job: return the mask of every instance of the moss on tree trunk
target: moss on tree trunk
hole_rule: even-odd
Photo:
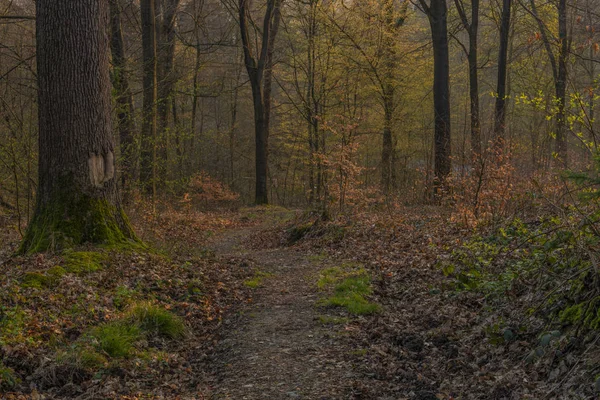
[[[127,217],[121,208],[110,204],[107,200],[86,195],[82,195],[71,198],[64,196],[40,207],[34,216],[28,228],[20,249],[20,253],[32,253],[76,246],[87,242],[111,246],[133,244],[139,244]]]

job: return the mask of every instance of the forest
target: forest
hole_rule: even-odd
[[[72,399],[441,400],[600,399],[600,125],[595,110],[600,101],[600,2],[593,0],[0,0],[0,399]]]

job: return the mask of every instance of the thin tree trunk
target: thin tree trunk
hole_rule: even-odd
[[[158,125],[158,135],[160,139],[159,154],[159,163],[160,167],[159,180],[163,186],[167,178],[169,137],[170,131],[169,122],[170,111],[172,108],[172,95],[176,78],[174,74],[175,34],[175,19],[180,0],[162,0],[162,10],[159,30],[160,34],[157,38],[157,61],[159,59],[157,71],[157,103]]]
[[[122,171],[121,176],[121,185],[125,192],[136,179],[137,163],[135,139],[135,128],[133,98],[126,73],[126,69],[127,65],[126,61],[121,23],[121,11],[119,0],[110,0],[111,32],[111,49],[113,66],[112,75],[113,86],[116,93],[117,114],[120,145]]]
[[[143,103],[141,157],[140,162],[140,180],[146,193],[150,193],[154,200],[156,196],[157,165],[156,167],[157,123],[157,110],[156,106],[157,88],[157,73],[155,15],[155,5],[154,0],[141,0],[140,5],[141,9],[143,60]]]
[[[468,33],[469,41],[468,59],[469,73],[470,122],[471,134],[471,158],[473,162],[477,163],[481,155],[481,134],[480,111],[478,75],[478,39],[479,17],[479,8],[480,4],[479,0],[471,0],[471,15],[470,22],[467,17],[462,0],[454,0],[459,15],[463,26]]]
[[[500,29],[500,44],[498,56],[497,95],[495,105],[494,145],[497,149],[501,149],[504,143],[505,138],[506,102],[507,92],[506,88],[507,80],[508,54],[509,36],[510,32],[511,6],[512,0],[503,0],[503,5]]]
[[[566,136],[566,115],[565,111],[566,103],[567,67],[567,61],[569,50],[569,44],[567,34],[567,0],[559,0],[558,10],[559,34],[558,74],[555,85],[556,89],[557,106],[558,110],[556,117],[556,152],[558,159],[559,165],[565,168],[568,166],[568,152]]]
[[[393,35],[394,27],[402,24],[394,19],[394,5],[392,0],[386,0],[383,6],[384,10],[385,25],[383,50],[384,54],[384,69],[382,86],[381,90],[384,110],[384,122],[382,142],[382,172],[381,183],[384,194],[388,194],[396,183],[392,178],[395,174],[394,155],[393,122],[395,86],[395,72],[396,68]],[[401,18],[403,24],[403,15]]]
[[[101,0],[79,0],[75,2],[44,0],[38,0],[36,6],[39,149],[39,181],[36,210],[28,228],[20,250],[28,253],[76,245],[87,242],[114,245],[136,238],[121,207],[115,169],[115,147],[111,118],[111,84],[109,74],[109,3]]]

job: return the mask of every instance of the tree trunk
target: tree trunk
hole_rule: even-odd
[[[384,122],[382,142],[382,169],[381,184],[383,193],[387,195],[395,186],[395,153],[393,133],[393,117],[395,106],[394,95],[395,97],[395,85],[396,55],[394,49],[394,33],[395,28],[401,26],[404,22],[406,11],[404,11],[400,18],[396,21],[394,17],[394,5],[392,0],[386,0],[383,6],[384,12],[385,24],[383,50],[384,54],[383,59],[384,71],[381,91],[384,110]]]
[[[116,93],[116,99],[118,126],[120,145],[122,171],[121,176],[121,187],[126,191],[129,187],[136,179],[137,163],[135,139],[135,128],[133,98],[126,73],[126,69],[127,65],[126,61],[121,23],[121,8],[118,0],[110,0],[111,32],[111,48],[113,68],[112,73],[113,86]]]
[[[108,33],[109,13],[108,1],[96,0],[61,1],[51,0],[38,0],[36,9],[39,146],[39,180],[37,206],[21,247],[22,252],[29,253],[76,245],[86,242],[114,245],[136,238],[121,207],[115,171],[115,146],[111,123],[111,87],[109,73],[109,37]]]
[[[470,106],[471,116],[470,114],[471,132],[471,157],[474,162],[481,157],[481,134],[480,111],[478,75],[478,39],[479,17],[479,0],[472,0],[471,5],[471,22],[467,24],[469,37],[469,51],[468,55],[469,73],[469,86]]]
[[[435,152],[434,162],[435,186],[436,193],[444,186],[446,179],[451,172],[451,130],[450,107],[449,68],[449,56],[447,22],[447,6],[445,0],[431,0],[430,6],[426,8],[431,27],[434,59],[434,83],[433,87],[435,122],[434,144]]]
[[[500,44],[498,58],[497,95],[495,105],[494,146],[497,149],[501,149],[505,138],[506,100],[507,94],[506,86],[508,59],[508,51],[510,27],[511,11],[511,4],[512,0],[503,0],[503,5],[500,30]]]
[[[157,71],[157,97],[158,129],[158,136],[160,137],[159,156],[160,167],[159,180],[164,185],[168,168],[169,121],[172,98],[171,98],[175,83],[174,70],[175,38],[175,29],[174,29],[176,13],[180,0],[162,0],[162,16],[159,30],[160,34],[157,38],[157,58],[159,61]]]
[[[249,32],[248,13],[248,0],[239,0],[239,19],[242,44],[244,52],[244,60],[252,88],[254,109],[255,129],[255,165],[256,171],[255,204],[268,204],[268,141],[270,114],[270,102],[272,61],[268,61],[272,58],[275,37],[279,23],[280,14],[279,9],[281,0],[268,0],[263,22],[261,35],[262,42],[259,48],[253,49]],[[255,50],[257,54],[253,55]]]
[[[565,133],[566,127],[566,116],[565,109],[566,103],[567,67],[567,60],[569,51],[569,47],[567,28],[567,0],[559,0],[558,8],[559,38],[558,65],[558,72],[555,84],[558,111],[556,117],[556,151],[559,165],[564,168],[568,167],[568,153],[567,142]]]
[[[256,176],[255,199],[255,204],[268,204],[268,188],[267,184],[268,168],[268,155],[267,151],[268,139],[268,131],[264,99],[262,82],[256,79],[250,79],[252,88],[254,109],[255,129],[255,166]]]
[[[156,102],[157,94],[157,73],[156,44],[155,15],[155,5],[154,0],[140,0],[142,32],[143,72],[143,98],[142,135],[140,169],[140,181],[146,193],[152,194],[153,200],[156,196],[156,180],[157,176],[156,165],[156,142],[157,108]]]

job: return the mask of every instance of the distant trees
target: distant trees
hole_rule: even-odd
[[[112,72],[111,76],[115,93],[115,100],[117,108],[117,115],[122,167],[121,174],[121,185],[123,189],[128,190],[135,186],[137,178],[137,154],[136,150],[137,146],[135,138],[136,133],[133,97],[129,81],[127,56],[125,53],[125,47],[122,29],[122,24],[121,17],[122,13],[120,0],[109,0],[111,36]]]
[[[140,168],[140,179],[144,192],[152,195],[153,199],[156,197],[157,173],[157,56],[156,33],[156,7],[155,0],[140,0],[140,6],[142,38],[143,92]]]
[[[36,209],[23,240],[21,250],[25,252],[34,252],[74,245],[86,242],[113,244],[136,238],[120,205],[116,174],[115,144],[112,133],[109,67],[109,39],[108,35],[109,3],[101,0],[80,0],[76,2],[45,0],[39,0],[36,7],[39,144],[39,180]]]
[[[430,198],[432,188],[441,189],[449,175],[468,176],[486,152],[486,143],[502,138],[517,171],[534,175],[553,164],[558,168],[583,168],[600,142],[596,117],[600,86],[597,66],[599,59],[597,0],[574,3],[570,0],[512,2],[420,0],[370,0],[358,1],[326,0],[145,0],[135,1],[109,0],[110,24],[109,70],[113,86],[112,98],[118,179],[126,194],[139,188],[141,194],[159,199],[165,195],[184,196],[194,176],[205,172],[239,191],[244,202],[272,203],[326,210],[331,204],[393,197]],[[0,31],[0,212],[18,214],[29,220],[38,189],[36,176],[38,147],[36,84],[33,0],[1,0]]]
[[[573,40],[569,37],[567,24],[568,22],[567,12],[568,14],[567,0],[557,0],[554,3],[557,13],[557,28],[558,36],[553,36],[553,30],[550,29],[539,14],[535,0],[530,0],[531,13],[539,27],[540,36],[545,48],[552,71],[555,94],[555,130],[554,134],[555,138],[555,152],[558,162],[561,167],[566,167],[568,164],[568,144],[566,136],[567,81],[567,65],[569,54],[571,50],[571,42]]]

